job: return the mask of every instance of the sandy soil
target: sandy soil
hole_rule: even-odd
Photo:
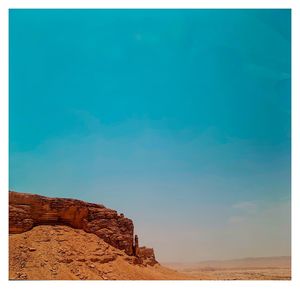
[[[165,266],[172,268],[180,272],[191,276],[192,279],[213,280],[291,280],[291,258],[285,256],[283,257],[252,258],[249,258],[220,261],[209,261],[194,263],[166,263]]]
[[[27,232],[20,234],[13,234],[9,236],[9,278],[12,280],[71,280],[76,279],[87,280],[161,280],[166,279],[170,280],[187,279],[191,279],[191,277],[159,265],[143,267],[132,263],[134,258],[128,256],[124,252],[109,245],[95,235],[87,233],[81,230],[75,229],[65,226],[38,226]]]

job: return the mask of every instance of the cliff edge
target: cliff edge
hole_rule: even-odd
[[[153,266],[158,263],[155,258],[154,252],[153,248],[139,247],[137,234],[134,237],[134,226],[132,220],[127,218],[122,214],[118,214],[117,211],[107,208],[101,204],[90,203],[74,199],[64,198],[50,198],[39,195],[9,191],[9,234],[18,234],[26,232],[37,226],[46,225],[59,225],[68,226],[74,229],[80,229],[88,233],[92,233],[116,249],[123,250],[125,254],[132,257],[132,263],[144,266],[148,265]]]

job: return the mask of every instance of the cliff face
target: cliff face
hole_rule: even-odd
[[[143,254],[145,248],[139,248],[138,241],[135,245],[133,236],[134,230],[134,226],[132,220],[125,218],[123,214],[118,214],[116,210],[109,209],[99,204],[88,203],[78,200],[62,198],[50,198],[38,195],[20,193],[11,191],[9,194],[9,234],[23,233],[30,230],[34,227],[40,225],[66,225],[76,229],[81,229],[88,233],[93,233],[103,240],[117,249],[124,250],[127,255],[137,257],[137,263],[153,265],[157,262],[152,249],[152,254]]]

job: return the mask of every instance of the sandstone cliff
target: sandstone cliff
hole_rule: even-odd
[[[132,220],[125,218],[123,214],[118,214],[117,211],[107,208],[103,205],[84,202],[79,200],[63,198],[51,198],[33,194],[21,193],[9,191],[9,233],[12,234],[22,233],[31,230],[33,227],[41,225],[66,225],[76,229],[80,229],[88,233],[93,233],[107,243],[116,248],[124,251],[127,255],[135,257],[134,259],[136,264],[152,265],[156,264],[153,248],[139,247],[137,235],[134,239],[134,226]]]

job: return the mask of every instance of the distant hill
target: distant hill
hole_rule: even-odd
[[[264,257],[246,258],[226,260],[211,260],[199,262],[191,263],[163,263],[172,268],[188,270],[191,269],[212,267],[213,268],[291,268],[291,256],[280,256],[278,257]]]
[[[189,275],[193,278],[205,280],[291,280],[291,256],[283,256],[281,257],[270,257],[248,258],[218,261],[218,260],[207,261],[192,263],[165,263],[164,265],[177,271]]]

